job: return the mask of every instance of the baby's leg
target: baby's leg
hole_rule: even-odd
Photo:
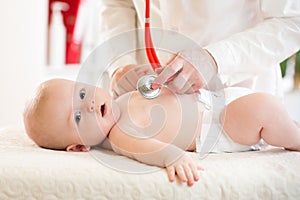
[[[272,95],[261,93],[256,93],[254,94],[246,95],[232,102],[227,106],[222,114],[221,119],[225,131],[235,142],[246,145],[252,145],[257,143],[262,138],[270,145],[283,147],[287,149],[300,151],[300,132],[299,123],[297,124],[291,119],[281,102]]]

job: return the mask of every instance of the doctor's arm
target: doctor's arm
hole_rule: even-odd
[[[154,138],[149,138],[147,139],[134,137],[119,131],[117,133],[115,132],[109,135],[109,140],[111,144],[114,151],[119,154],[123,155],[141,162],[145,164],[161,167],[166,167],[169,179],[171,182],[175,180],[175,175],[177,175],[180,181],[185,182],[189,185],[193,185],[195,181],[199,180],[198,170],[202,170],[201,166],[197,165],[193,160],[190,155],[186,152],[172,144],[165,143],[158,140]]]
[[[279,72],[279,63],[289,57],[300,49],[300,1],[290,0],[278,0],[275,5],[274,0],[261,0],[260,4],[261,10],[264,20],[251,28],[235,34],[218,42],[212,43],[200,49],[193,50],[185,52],[181,52],[174,58],[154,81],[155,88],[164,83],[174,74],[180,70],[180,76],[178,76],[167,85],[173,90],[178,93],[192,93],[203,87],[208,86],[208,89],[219,89],[214,87],[214,83],[209,87],[209,82],[213,83],[220,80],[216,75],[220,75],[222,82],[219,86],[249,85],[248,81],[249,77],[254,77],[270,70],[276,71],[276,66]],[[239,77],[236,80],[232,77]],[[227,77],[231,77],[229,81]]]
[[[288,0],[278,0],[275,5],[273,0],[261,0],[261,10],[265,20],[251,28],[239,33],[235,34],[228,38],[205,47],[213,56],[218,66],[218,73],[230,75],[239,72],[254,74],[254,75],[269,69],[270,67],[277,66],[279,67],[279,63],[293,54],[297,52],[300,48],[300,1]]]

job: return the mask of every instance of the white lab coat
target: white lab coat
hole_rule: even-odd
[[[281,77],[279,63],[300,49],[300,0],[228,0],[224,1],[216,0],[151,0],[151,27],[158,27],[164,29],[176,31],[192,39],[212,54],[216,61],[221,79],[225,86],[244,86],[257,91],[263,91],[272,93],[281,96],[281,90],[280,85]],[[99,17],[100,15],[99,35],[99,43],[117,34],[144,26],[144,0],[101,0]],[[134,63],[139,64],[144,61],[137,60],[137,54],[128,54],[112,64],[111,71],[113,71],[116,67]]]

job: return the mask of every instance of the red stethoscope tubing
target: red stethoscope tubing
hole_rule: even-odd
[[[150,28],[150,0],[145,0],[146,5],[145,8],[145,30],[144,34],[146,51],[147,57],[155,73],[156,69],[162,68],[162,66],[156,54],[155,49],[153,45]],[[177,73],[176,73],[167,80],[166,82],[168,82],[174,79],[177,75]]]
[[[161,66],[160,61],[159,61],[154,48],[151,35],[150,26],[150,0],[145,0],[146,2],[146,6],[145,19],[146,17],[145,24],[145,31],[144,35],[145,39],[146,53],[149,61],[154,71],[155,71],[155,69],[161,68]]]

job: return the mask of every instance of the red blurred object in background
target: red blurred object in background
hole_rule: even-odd
[[[81,41],[77,40],[74,39],[74,33],[76,21],[76,18],[78,14],[80,4],[83,0],[59,0],[60,2],[64,2],[68,4],[70,8],[66,11],[62,11],[64,22],[65,27],[67,32],[66,37],[66,59],[65,63],[68,64],[77,64],[80,62],[81,48]],[[49,26],[52,13],[51,6],[52,3],[58,1],[56,0],[49,0],[49,4],[48,9],[49,9],[48,24],[48,28]]]

